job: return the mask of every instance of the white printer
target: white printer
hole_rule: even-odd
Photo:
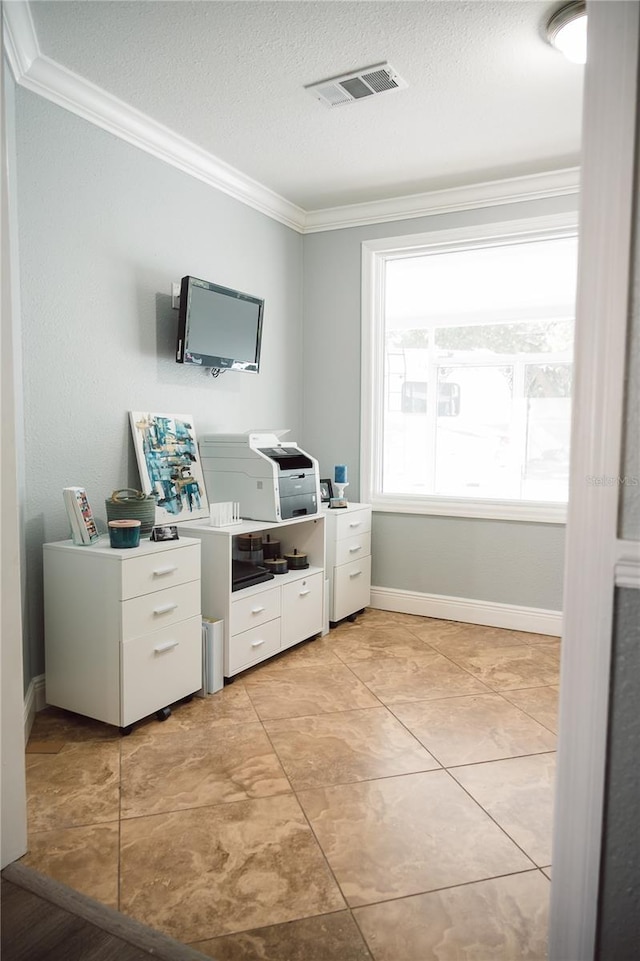
[[[320,509],[319,469],[317,460],[292,442],[284,442],[279,437],[288,431],[276,432],[249,432],[242,434],[216,434],[203,436],[200,440],[199,449],[207,493],[210,502],[228,501],[239,502],[241,516],[252,520],[280,521],[297,517],[317,514]]]

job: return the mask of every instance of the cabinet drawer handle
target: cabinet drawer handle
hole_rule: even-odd
[[[359,576],[362,574],[362,570],[358,570],[349,574],[349,577],[352,578]]]
[[[177,609],[178,604],[174,602],[170,602],[170,603],[154,609],[153,612],[154,615],[159,615],[167,613]]]
[[[153,576],[163,576],[174,572],[178,570],[177,564],[172,566],[169,566],[161,568],[155,569],[153,571]]]
[[[354,528],[360,526],[362,522],[358,521],[353,521],[349,523],[349,527]]]
[[[302,597],[307,595],[310,593],[310,589],[305,589],[307,590],[303,590],[299,591],[299,596]]]
[[[358,546],[353,546],[349,548],[349,552],[352,553],[360,551],[362,549],[362,545],[356,545]]]
[[[154,647],[154,652],[160,654],[168,651],[173,649],[178,646],[179,642],[180,641],[175,640],[162,643]]]
[[[251,611],[252,614],[258,614],[264,611],[265,607],[264,606],[260,606],[260,607],[253,608]]]
[[[263,639],[252,642],[251,645],[252,648],[256,648],[264,644],[266,640]]]

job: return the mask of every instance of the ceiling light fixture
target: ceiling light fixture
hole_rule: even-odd
[[[565,55],[567,59],[574,63],[582,64],[586,63],[587,45],[587,17],[585,0],[573,0],[556,11],[547,24],[546,32],[549,43]]]

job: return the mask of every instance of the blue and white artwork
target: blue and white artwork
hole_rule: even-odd
[[[186,414],[170,414],[130,411],[130,419],[142,488],[146,494],[153,493],[157,498],[156,524],[209,517],[209,510],[193,421],[193,416]]]

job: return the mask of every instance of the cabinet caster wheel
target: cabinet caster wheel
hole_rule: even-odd
[[[352,623],[356,621],[357,615],[357,613],[353,613],[347,616],[347,620]]]
[[[190,703],[193,699],[194,695],[191,693],[182,699],[182,703]]]
[[[156,716],[158,721],[164,721],[168,719],[171,714],[171,707],[164,707],[156,712]]]
[[[132,733],[133,727],[133,725],[130,725],[120,728],[121,734],[124,736],[128,736]]]

